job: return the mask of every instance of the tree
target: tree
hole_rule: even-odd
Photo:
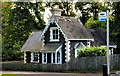
[[[53,2],[47,2],[46,5],[46,7],[51,7],[52,9],[55,5],[59,5],[59,8],[63,10],[61,13],[62,16],[70,16],[75,17],[76,15],[73,11],[73,3],[67,2],[57,2],[51,3]]]
[[[94,20],[94,18],[92,17],[90,18],[89,18],[85,24],[85,27],[88,28],[93,28],[102,29],[106,29],[106,22],[98,22],[98,20]]]
[[[94,20],[93,16],[89,18],[85,24],[86,29],[87,28],[91,28],[104,29],[106,31],[107,28],[106,27],[107,23],[106,25],[106,22],[98,22],[98,20]],[[113,16],[109,16],[109,22],[111,23],[113,19]]]
[[[98,12],[102,11],[106,11],[108,9],[109,3],[106,5],[105,4],[107,3],[93,2],[78,2],[75,4],[75,8],[78,12],[78,9],[81,13],[80,19],[83,24],[85,24],[90,17],[93,16],[93,19],[96,20],[97,20]]]
[[[36,23],[37,21],[36,27],[35,25],[36,29],[40,29],[38,30],[43,29],[44,29],[45,25],[44,18],[43,20],[43,15],[40,13],[43,11],[45,11],[45,9],[42,4],[44,3],[40,2],[33,3],[29,2],[24,2],[20,3],[22,2],[17,2],[16,5],[16,7],[19,7],[29,10],[30,14],[32,11],[33,14],[31,15],[35,14],[34,15],[37,20]]]
[[[87,9],[83,8],[88,4],[88,2],[84,3],[85,2],[78,2],[75,4],[75,8],[78,12],[78,10],[82,12],[81,13],[80,19],[83,24],[85,24],[86,21],[91,17],[90,12],[90,10],[87,10],[90,8],[85,8]]]
[[[114,17],[110,24],[110,30],[112,37],[113,40],[117,46],[117,48],[115,52],[113,53],[120,53],[120,38],[119,40],[120,34],[120,2],[114,2],[112,5],[112,9],[113,11],[112,16]]]
[[[115,45],[117,45],[117,49],[115,49],[114,53],[118,54],[119,53],[120,53],[119,49],[120,51],[120,43],[119,45],[120,39],[119,40],[120,34],[120,25],[119,27],[120,23],[120,13],[119,15],[120,11],[120,2],[115,2],[113,3],[106,3],[108,7],[109,5],[110,9],[110,13],[111,13],[113,14],[110,14],[109,19],[110,26],[109,24],[110,28],[110,36],[113,41],[114,41]],[[106,32],[106,22],[101,22],[103,23],[98,22],[98,20],[94,20],[92,16],[91,18],[89,18],[85,24],[86,27],[89,28],[93,28],[104,29]],[[106,11],[105,9],[104,11]]]
[[[21,3],[23,2],[19,2],[15,3],[5,3],[2,8],[2,13],[3,17],[2,15],[3,26],[2,24],[3,30],[2,29],[3,40],[2,53],[3,61],[10,60],[19,60],[23,59],[23,54],[20,50],[23,45],[32,31],[34,30],[43,29],[45,26],[42,15],[40,14],[35,10],[36,9],[33,5],[35,4],[25,2]],[[31,14],[31,10],[35,11],[38,13],[33,14],[32,12]],[[37,21],[36,19],[37,17]],[[42,23],[39,23],[40,22]]]

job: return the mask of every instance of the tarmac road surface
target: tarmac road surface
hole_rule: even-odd
[[[0,71],[0,73],[4,73],[17,74],[25,76],[103,76],[102,73],[64,73],[50,72],[23,72],[9,71]],[[111,74],[110,76],[115,76],[115,74]]]

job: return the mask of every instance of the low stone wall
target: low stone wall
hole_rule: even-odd
[[[90,70],[98,71],[102,71],[102,68],[103,64],[106,64],[106,57],[104,56],[99,56],[97,57],[83,57],[70,60],[68,63],[60,64],[39,64],[25,63],[27,64],[21,63],[2,63],[2,70],[6,70],[21,71],[50,71],[55,72],[70,71],[92,71]],[[120,70],[120,55],[112,55],[111,57],[110,55],[110,59],[111,61],[110,60],[111,69],[116,70]]]

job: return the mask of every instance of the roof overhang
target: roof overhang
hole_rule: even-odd
[[[54,52],[58,52],[62,47],[62,45],[48,45],[46,46],[47,45],[44,46],[39,49],[34,49],[26,50],[22,50],[24,51],[37,52],[48,52],[46,53]]]
[[[85,40],[88,41],[86,40],[93,41],[95,40],[93,39],[67,39],[70,40]]]
[[[116,48],[117,48],[117,45],[109,45],[109,47]],[[107,47],[107,45],[101,45],[101,47]]]

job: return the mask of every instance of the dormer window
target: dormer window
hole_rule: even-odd
[[[57,27],[52,27],[50,28],[51,32],[50,41],[59,41],[59,31]]]

